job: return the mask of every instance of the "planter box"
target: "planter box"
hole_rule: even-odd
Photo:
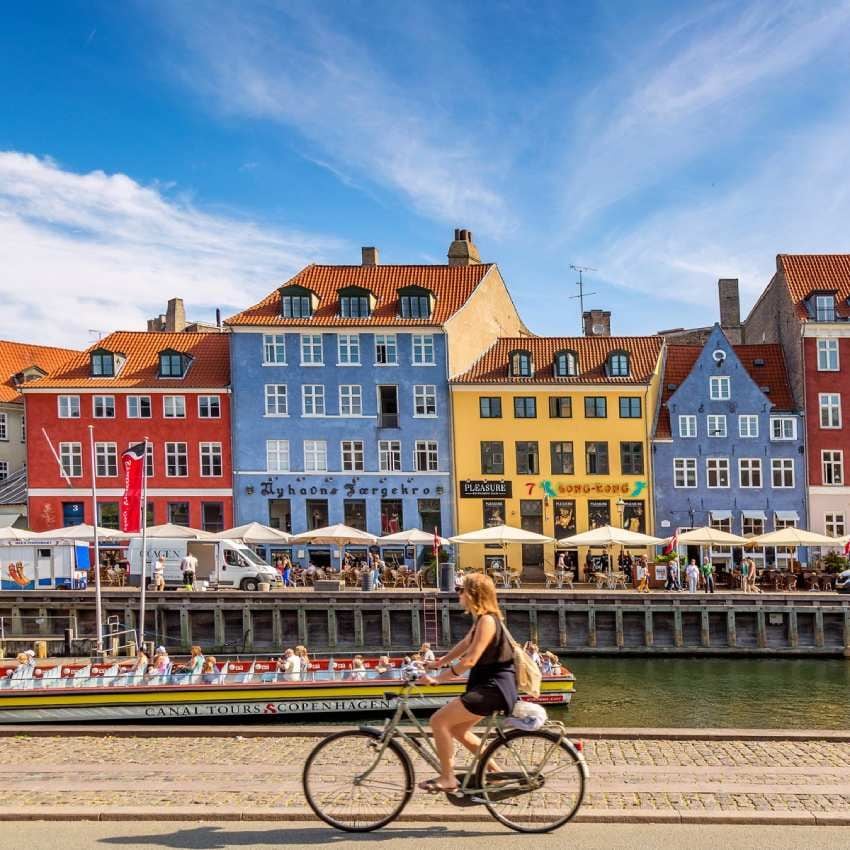
[[[320,592],[337,592],[345,589],[345,585],[344,581],[323,579],[314,581],[314,590]]]

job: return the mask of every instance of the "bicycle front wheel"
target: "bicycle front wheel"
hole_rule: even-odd
[[[364,832],[377,829],[389,823],[398,816],[412,796],[414,774],[409,758],[396,741],[390,741],[381,754],[381,744],[376,735],[363,730],[351,730],[338,733],[321,741],[308,756],[302,775],[303,790],[308,803],[317,816],[333,827],[350,832]]]
[[[477,780],[488,811],[503,824],[519,832],[534,833],[548,832],[565,824],[574,816],[581,804],[585,793],[585,776],[577,754],[570,744],[557,733],[541,730],[534,732],[515,731],[497,738],[482,755],[477,774]]]

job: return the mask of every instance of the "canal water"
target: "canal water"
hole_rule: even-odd
[[[578,679],[572,705],[568,710],[549,708],[550,716],[572,726],[618,727],[840,729],[850,729],[850,659],[676,658],[620,658],[595,657],[571,659],[566,664]]]

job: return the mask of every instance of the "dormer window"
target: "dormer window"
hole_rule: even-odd
[[[533,365],[531,353],[527,351],[515,351],[510,356],[510,373],[511,377],[531,377],[533,372]]]
[[[164,351],[159,354],[159,378],[182,378],[184,377],[190,361],[188,356],[182,353],[171,350]]]
[[[115,354],[104,349],[98,349],[90,354],[91,377],[114,377],[116,373],[116,359]]]
[[[578,375],[578,359],[576,353],[571,351],[562,351],[555,354],[554,373],[555,377],[573,377]]]
[[[311,291],[303,287],[295,286],[289,286],[281,289],[281,316],[290,319],[308,319],[312,317],[315,305],[314,301],[315,297]]]
[[[608,362],[608,373],[609,377],[629,377],[629,356],[624,352],[614,352],[609,355]]]
[[[372,303],[374,298],[368,290],[358,287],[350,287],[339,292],[340,304],[340,316],[344,318],[367,318],[371,315]]]
[[[432,295],[428,290],[421,287],[407,287],[399,291],[399,310],[401,318],[412,319],[429,319],[433,308]]]
[[[823,322],[831,322],[836,320],[835,303],[835,299],[834,295],[816,295],[814,300],[815,314],[816,321]]]

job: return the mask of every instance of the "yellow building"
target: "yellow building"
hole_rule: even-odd
[[[663,342],[660,336],[643,337],[501,337],[469,370],[452,381],[456,523],[459,534],[502,522],[560,539],[608,523],[651,534],[654,527],[652,512],[650,434],[658,396]],[[542,581],[544,568],[555,568],[555,546],[510,546],[508,567],[530,581]],[[460,548],[459,565],[478,567],[506,558],[504,551],[466,544]],[[566,554],[583,576],[587,550]]]

